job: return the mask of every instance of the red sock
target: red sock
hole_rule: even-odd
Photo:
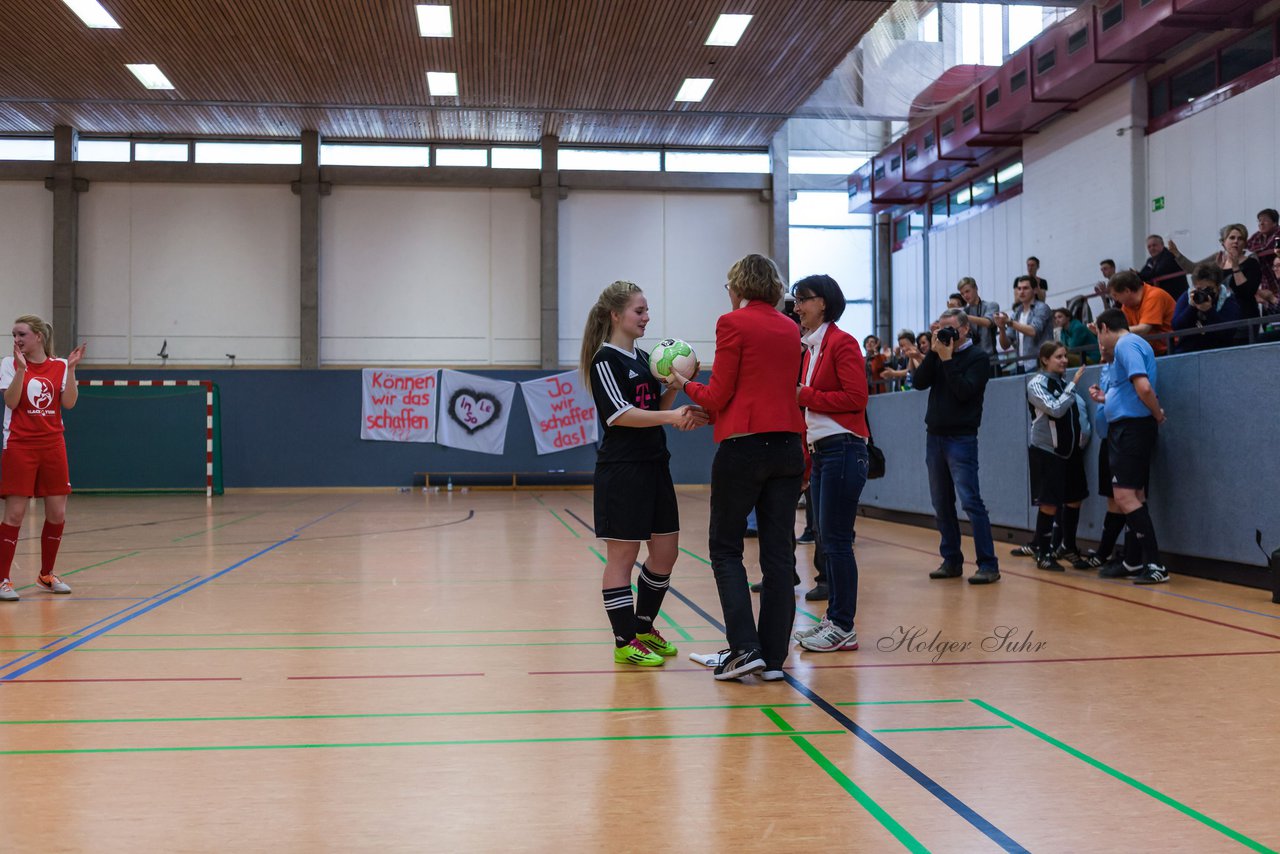
[[[0,580],[8,580],[16,550],[16,546],[20,531],[20,527],[0,523]]]
[[[62,536],[65,523],[55,524],[45,520],[41,537],[41,576],[47,577],[53,575],[53,571]]]

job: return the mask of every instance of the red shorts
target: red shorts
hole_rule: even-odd
[[[34,446],[10,443],[0,455],[0,497],[16,496],[39,497],[55,495],[69,495],[72,491],[70,483],[65,443],[59,442],[55,444]]]

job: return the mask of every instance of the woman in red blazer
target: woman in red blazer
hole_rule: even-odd
[[[829,276],[817,275],[800,280],[792,288],[804,334],[802,341],[806,347],[797,399],[805,411],[808,444],[811,454],[810,492],[816,515],[817,549],[823,553],[830,599],[825,619],[817,626],[794,633],[802,648],[820,653],[859,648],[854,627],[859,573],[853,550],[853,535],[858,502],[867,479],[869,460],[866,441],[869,434],[865,413],[869,394],[865,358],[856,340],[834,324],[844,311],[847,302],[837,282]]]
[[[754,253],[738,261],[729,271],[727,288],[732,310],[717,321],[715,362],[709,384],[702,384],[673,373],[668,385],[682,389],[714,419],[714,436],[719,445],[713,464],[711,483],[709,551],[723,611],[729,649],[721,654],[714,673],[717,681],[762,671],[764,680],[781,680],[795,611],[793,583],[795,567],[794,544],[795,513],[805,469],[802,440],[805,424],[795,397],[801,356],[797,325],[775,308],[784,293],[779,274],[772,260]],[[763,577],[759,621],[755,622],[743,558],[747,517],[753,507],[757,510],[760,560]]]

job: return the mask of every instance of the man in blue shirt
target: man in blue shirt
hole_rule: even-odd
[[[1112,354],[1112,362],[1103,379],[1104,387],[1095,384],[1089,389],[1091,398],[1100,405],[1108,426],[1106,451],[1112,476],[1112,491],[1114,500],[1125,517],[1126,526],[1141,548],[1143,567],[1136,569],[1121,566],[1118,577],[1132,577],[1135,584],[1155,584],[1168,581],[1169,574],[1161,562],[1155,530],[1145,502],[1151,462],[1157,442],[1158,426],[1166,420],[1155,391],[1157,376],[1156,359],[1151,345],[1139,336],[1130,333],[1128,322],[1120,309],[1108,309],[1095,320],[1098,340],[1103,352]]]

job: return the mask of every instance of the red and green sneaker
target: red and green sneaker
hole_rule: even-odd
[[[661,666],[664,662],[663,657],[653,651],[644,643],[637,638],[632,640],[624,646],[615,648],[615,663],[622,664],[629,664],[646,667]]]
[[[657,628],[653,626],[652,631],[644,633],[638,633],[636,639],[642,643],[652,651],[664,657],[672,657],[678,654],[677,647],[662,637]]]

